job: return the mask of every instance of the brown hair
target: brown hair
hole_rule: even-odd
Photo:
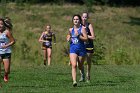
[[[3,18],[0,18],[0,21],[2,21],[4,25],[3,30],[7,29],[6,28],[6,25]]]
[[[80,14],[79,16],[79,14],[75,14],[74,16],[73,14],[72,21],[73,22],[74,17],[77,16],[79,18],[80,22],[81,25],[82,21]]]
[[[5,17],[4,20],[5,25],[8,29],[12,30],[13,26],[11,22],[11,19],[9,17]]]

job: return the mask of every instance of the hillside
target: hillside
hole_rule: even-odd
[[[41,46],[39,42],[38,43],[38,39],[44,28],[45,24],[49,24],[51,25],[54,32],[56,33],[57,43],[56,45],[53,45],[53,61],[52,59],[53,64],[66,64],[69,59],[67,55],[66,57],[63,49],[68,46],[68,44],[65,39],[66,39],[66,35],[68,30],[71,25],[71,18],[73,14],[80,14],[84,11],[86,10],[85,6],[67,4],[62,6],[45,4],[43,5],[30,5],[26,4],[21,6],[15,5],[14,3],[10,3],[5,6],[1,6],[0,11],[1,16],[7,16],[11,18],[14,26],[13,30],[13,34],[16,39],[16,43],[13,48],[13,53],[12,58],[13,66],[30,65],[38,65],[42,64],[42,57]],[[96,60],[95,61],[99,64],[139,64],[140,62],[140,27],[140,7],[118,7],[98,6],[93,6],[93,11],[94,12],[90,13],[90,17],[89,21],[94,25],[94,29],[96,36],[95,46],[95,52],[98,53],[97,57],[99,56],[103,57]]]

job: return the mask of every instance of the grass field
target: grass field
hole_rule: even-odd
[[[71,67],[67,65],[53,65],[49,67],[44,67],[43,65],[41,66],[29,67],[15,68],[17,69],[12,68],[12,71],[10,75],[10,81],[7,83],[2,82],[3,86],[0,90],[0,93],[139,93],[140,89],[140,65],[136,66],[124,66],[106,65],[93,65],[91,77],[92,77],[91,82],[90,84],[89,84],[85,82],[78,82],[78,87],[74,87],[72,86],[71,71]],[[78,76],[77,79],[78,79],[80,75],[77,72]]]
[[[79,14],[86,10],[85,5],[80,5],[68,4],[61,6],[57,5],[43,4],[32,5],[26,4],[22,6],[18,6],[14,3],[10,3],[4,6],[0,5],[0,16],[7,16],[11,18],[14,27],[12,33],[16,40],[16,44],[13,46],[12,63],[11,69],[10,80],[8,83],[4,83],[2,79],[1,81],[3,86],[0,90],[0,93],[140,93],[140,47],[140,7],[120,7],[98,6],[92,6],[93,11],[90,14],[89,22],[93,24],[96,37],[95,50],[99,50],[98,53],[98,57],[103,56],[103,59],[97,60],[95,61],[101,65],[93,65],[91,77],[92,77],[91,84],[83,83],[78,83],[78,87],[73,88],[72,84],[71,71],[71,67],[67,65],[69,59],[67,55],[64,55],[63,48],[69,44],[66,41],[66,35],[68,30],[71,26],[71,18],[73,14]],[[44,28],[42,27],[46,24],[51,24],[52,28],[56,35],[57,42],[55,47],[53,44],[52,67],[44,67],[42,64],[43,59],[42,56],[41,46],[38,39],[42,32]],[[79,79],[80,74],[76,79]],[[105,49],[102,53],[102,51],[105,47]],[[3,76],[3,70],[2,73]]]
[[[68,44],[66,41],[66,36],[68,32],[68,30],[72,25],[71,19],[74,14],[80,14],[84,11],[86,11],[86,7],[84,5],[66,4],[62,6],[56,5],[43,4],[32,5],[26,4],[22,6],[18,6],[14,3],[9,3],[4,7],[0,8],[0,13],[1,15],[10,17],[12,19],[13,27],[13,36],[15,37],[16,41],[16,42],[13,48],[13,52],[12,59],[13,65],[17,66],[24,65],[24,63],[27,65],[32,65],[33,63],[37,64],[41,64],[38,62],[41,62],[42,58],[41,49],[40,50],[41,45],[38,41],[38,39],[44,29],[45,24],[50,24],[52,27],[52,29],[56,35],[56,46],[54,46],[53,51],[53,57],[58,59],[54,59],[53,62],[58,62],[64,64],[69,60],[67,56],[64,56],[64,51],[63,53],[64,46],[67,46]],[[93,6],[92,8],[94,12],[90,12],[90,16],[89,21],[92,25],[93,23],[96,38],[95,40],[95,53],[97,53],[98,57],[103,56],[101,62],[97,62],[98,60],[95,61],[100,64],[117,64],[121,65],[127,64],[132,65],[136,65],[140,63],[140,32],[139,34],[140,28],[140,7],[120,7],[98,6]],[[96,50],[99,50],[98,53]],[[102,49],[104,48],[105,50]]]

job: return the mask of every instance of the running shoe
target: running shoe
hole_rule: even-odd
[[[77,82],[75,80],[73,83],[73,87],[76,87],[77,86]]]
[[[46,66],[46,62],[44,62],[45,67]]]
[[[92,82],[90,80],[86,80],[86,82],[90,84]]]
[[[79,82],[85,82],[85,78],[81,77],[79,80]]]
[[[86,82],[89,83],[90,83],[90,76],[87,76],[87,78]]]
[[[7,82],[8,82],[8,75],[4,75],[4,81]]]

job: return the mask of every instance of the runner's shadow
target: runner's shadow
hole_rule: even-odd
[[[47,74],[51,74],[60,75],[65,75],[63,76],[67,75],[71,75],[71,73],[65,72],[67,73],[57,72],[52,72]]]
[[[82,85],[78,85],[78,87],[88,87],[101,86],[114,86],[118,85],[117,82],[111,81],[95,81],[97,82],[87,83],[86,83]]]
[[[13,85],[9,87],[13,87],[24,88],[46,88],[43,86],[39,86],[27,85]]]
[[[132,76],[115,76],[115,78],[111,80],[101,80],[93,81],[92,83],[88,84],[84,84],[77,86],[80,87],[84,87],[97,86],[102,86],[100,87],[105,86],[116,86],[120,85],[124,83],[129,83],[127,84],[131,83],[130,84],[136,79]]]

